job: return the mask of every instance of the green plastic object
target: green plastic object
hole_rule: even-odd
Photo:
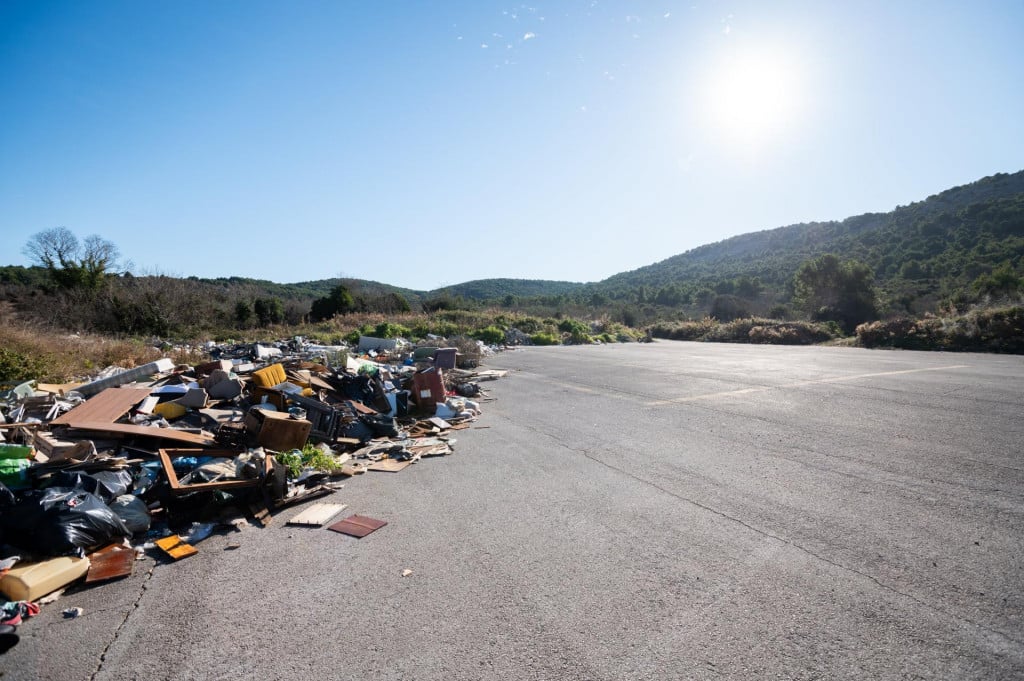
[[[0,460],[17,459],[27,459],[31,458],[33,454],[33,450],[31,446],[24,445],[8,444],[0,444]]]
[[[30,487],[24,471],[33,464],[29,459],[0,459],[0,481],[6,486],[11,489],[21,489]]]

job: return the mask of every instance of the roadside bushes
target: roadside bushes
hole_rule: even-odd
[[[48,374],[48,363],[46,358],[34,354],[19,352],[6,348],[0,347],[0,383],[17,383]]]
[[[561,338],[553,333],[539,332],[530,336],[530,340],[533,345],[542,346],[558,345],[561,344]]]
[[[957,314],[943,317],[929,316],[916,320],[904,317],[862,324],[857,327],[856,334],[860,344],[867,348],[882,347],[922,350],[974,351],[1024,354],[1024,307],[1017,305],[1008,307],[971,310],[964,314]]]
[[[692,320],[652,326],[649,330],[651,337],[658,338],[711,342],[724,342],[799,345],[824,342],[836,338],[839,334],[832,325],[820,323],[798,322],[786,322],[752,317],[734,320],[727,323],[721,323],[709,316],[699,321]]]

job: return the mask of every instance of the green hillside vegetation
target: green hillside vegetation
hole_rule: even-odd
[[[445,294],[449,296],[477,300],[503,301],[510,297],[519,298],[541,296],[551,296],[575,292],[582,288],[585,284],[563,281],[535,280],[498,278],[471,281],[432,291],[428,297],[435,297]]]
[[[870,213],[837,221],[794,225],[726,239],[596,283],[511,279],[476,280],[424,293],[375,281],[340,278],[284,284],[239,276],[215,279],[138,276],[117,270],[117,246],[96,235],[81,240],[64,227],[36,233],[24,249],[37,263],[36,267],[0,266],[0,298],[25,321],[45,327],[115,335],[191,338],[245,336],[271,329],[286,333],[302,328],[331,335],[352,333],[366,325],[357,315],[402,316],[417,330],[449,328],[491,341],[511,330],[508,319],[540,319],[546,322],[519,330],[536,343],[585,342],[594,338],[634,337],[646,330],[665,337],[766,342],[807,342],[853,334],[860,323],[941,316],[950,319],[978,307],[1010,309],[1002,318],[1017,319],[1012,311],[1024,292],[1024,172],[995,175],[886,213]],[[957,328],[980,330],[975,334],[959,332],[942,346],[962,350],[984,336],[986,349],[1009,350],[1018,346],[1001,338],[1017,326],[1000,322],[987,326],[973,317]],[[939,338],[934,325],[916,326],[903,323],[865,335],[866,343],[901,346],[884,334],[913,328],[919,337]],[[445,326],[451,314],[469,314],[479,325]]]
[[[631,298],[641,303],[650,301],[707,310],[714,294],[734,294],[751,301],[787,302],[792,298],[791,280],[802,263],[830,252],[868,265],[882,294],[883,311],[922,312],[936,309],[942,301],[962,300],[975,279],[1008,261],[1019,272],[1024,251],[1024,171],[1011,175],[999,174],[962,187],[951,189],[922,201],[881,214],[866,214],[835,222],[800,224],[736,237],[702,247],[637,270],[618,274],[592,287],[614,299]]]

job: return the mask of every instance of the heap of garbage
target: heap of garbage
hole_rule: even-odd
[[[136,559],[149,554],[169,562],[197,553],[194,545],[222,526],[269,525],[276,510],[336,493],[342,480],[371,471],[398,472],[422,459],[450,455],[456,442],[452,434],[476,421],[487,395],[480,383],[502,377],[506,372],[479,369],[479,358],[489,350],[481,346],[477,352],[363,336],[357,349],[309,344],[301,337],[274,344],[206,345],[208,361],[197,366],[177,365],[168,358],[130,369],[108,368],[84,383],[48,384],[31,381],[0,393],[0,636],[6,635],[71,583],[95,584],[131,575]],[[288,522],[316,526],[328,523],[344,505],[316,503]],[[352,516],[328,528],[361,537],[386,523],[361,516]]]

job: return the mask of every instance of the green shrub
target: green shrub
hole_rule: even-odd
[[[45,358],[18,352],[5,348],[0,348],[0,382],[18,383],[33,379],[40,379],[48,374],[48,363]]]
[[[717,322],[710,318],[706,317],[700,321],[690,320],[672,323],[666,323],[656,324],[649,328],[649,332],[652,337],[674,340],[701,340],[717,326]]]
[[[557,327],[560,332],[580,336],[589,336],[590,330],[590,326],[578,320],[570,319],[565,319],[558,323]]]
[[[593,338],[586,332],[579,329],[576,329],[567,336],[563,341],[572,344],[593,344]]]
[[[389,322],[383,322],[374,327],[373,334],[367,334],[379,338],[392,339],[390,338],[408,337],[411,335],[411,330],[407,327]]]
[[[523,317],[513,321],[512,326],[522,332],[528,334],[532,334],[540,332],[544,327],[543,321],[535,317]]]
[[[470,336],[487,344],[491,345],[495,345],[503,343],[505,338],[505,332],[496,326],[492,325],[485,328],[479,329],[471,333]]]
[[[531,343],[535,345],[542,346],[558,345],[561,343],[561,339],[557,336],[555,334],[543,332],[539,332],[530,336]]]
[[[830,340],[836,336],[830,329],[823,325],[803,322],[793,322],[789,323],[776,323],[753,326],[749,331],[749,342],[765,344],[794,345],[803,345],[824,342]]]
[[[918,320],[902,317],[889,320],[871,322],[859,325],[856,330],[857,341],[864,347],[890,347],[906,349],[1001,352],[1024,354],[1024,309],[1020,305],[1003,308],[979,309],[963,314],[940,317],[928,316]]]

